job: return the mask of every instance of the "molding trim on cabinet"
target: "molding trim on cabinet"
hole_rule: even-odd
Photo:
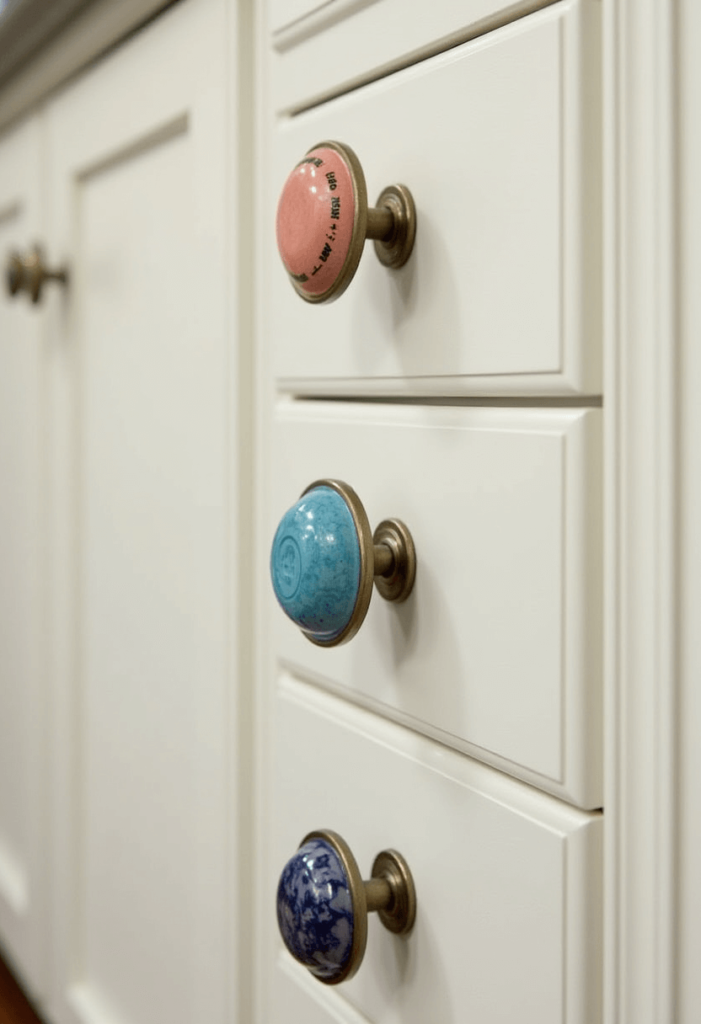
[[[15,3],[0,3],[0,83],[6,82],[20,66],[29,60],[51,36],[62,30],[68,22],[88,4],[91,0],[54,0],[50,5],[40,0],[15,0]]]
[[[151,130],[125,143],[106,155],[100,157],[75,173],[76,181],[81,184],[103,172],[114,168],[140,155],[157,146],[186,133],[189,127],[189,116],[186,112],[155,127]]]
[[[374,1024],[367,1017],[359,1012],[351,1003],[347,1001],[338,989],[327,986],[321,987],[314,977],[300,965],[294,962],[287,953],[281,951],[278,958],[278,966],[281,973],[287,977],[292,985],[301,990],[310,1001],[320,1006],[334,1024]]]
[[[293,46],[298,42],[325,29],[361,9],[380,0],[327,0],[318,7],[304,16],[273,31],[273,44],[275,49],[281,52]]]
[[[517,0],[517,2],[495,13],[480,19],[446,36],[441,37],[416,49],[412,49],[368,71],[345,80],[335,86],[322,91],[278,111],[278,116],[294,117],[332,100],[492,32],[559,2],[559,0]],[[330,16],[326,7],[274,35],[274,48],[278,53],[283,54],[298,44],[331,27],[348,15],[369,8],[376,0],[354,3],[348,0],[348,4],[338,15]]]
[[[679,569],[676,530],[678,515],[678,401],[676,202],[677,155],[675,26],[673,5],[647,0],[621,0],[604,6],[606,197],[605,302],[607,426],[606,447],[607,537],[606,567],[607,621],[607,742],[606,965],[605,1021],[609,1024],[671,1024],[676,1021],[678,808],[677,795]]]
[[[684,895],[679,902],[677,952],[677,1024],[691,1024],[698,1019],[701,1005],[701,976],[698,965],[701,942],[701,871],[701,745],[698,740],[701,723],[701,644],[698,637],[701,618],[701,494],[701,408],[698,397],[701,386],[701,350],[698,341],[701,330],[701,294],[698,284],[701,274],[701,199],[697,185],[701,177],[701,127],[698,116],[698,99],[701,94],[701,66],[698,60],[698,47],[701,36],[701,7],[696,0],[680,0],[676,7],[678,17],[676,57],[679,74],[677,97],[679,120],[678,210],[685,212],[679,224],[679,366],[684,368],[679,380],[679,483],[680,491],[679,550],[684,552],[679,564],[680,611],[679,618],[679,786],[678,892]]]
[[[0,88],[0,131],[82,69],[170,4],[174,0],[94,0],[60,30]]]

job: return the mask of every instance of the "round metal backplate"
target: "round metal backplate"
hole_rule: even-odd
[[[406,935],[410,933],[415,922],[417,905],[415,886],[411,872],[404,857],[392,848],[380,852],[375,859],[372,869],[372,878],[383,878],[389,883],[392,894],[392,901],[387,909],[377,911],[385,928],[396,934]]]
[[[416,552],[411,534],[407,526],[400,519],[385,519],[376,528],[373,538],[374,545],[384,544],[392,551],[394,558],[394,566],[389,575],[383,576],[378,575],[374,577],[375,584],[382,597],[390,601],[400,602],[406,600],[413,588],[416,572]]]
[[[335,985],[352,978],[361,965],[366,949],[368,928],[367,919],[368,913],[363,881],[355,857],[345,840],[337,833],[331,830],[322,829],[313,831],[304,837],[300,846],[313,839],[322,839],[332,847],[340,858],[347,876],[353,914],[353,936],[350,956],[344,970],[332,979],[316,978],[326,984]]]
[[[416,232],[416,208],[411,192],[407,187],[401,184],[394,184],[384,189],[378,198],[376,206],[390,209],[394,218],[394,231],[388,239],[377,239],[374,243],[377,256],[384,265],[396,270],[407,262],[413,249]]]

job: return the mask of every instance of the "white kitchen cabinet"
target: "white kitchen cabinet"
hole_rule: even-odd
[[[324,138],[350,145],[363,163],[370,205],[383,187],[397,181],[411,188],[417,209],[415,250],[399,271],[382,267],[368,243],[348,291],[329,304],[305,303],[292,287],[274,249],[274,205],[260,208],[267,227],[261,278],[274,297],[261,312],[265,383],[266,529],[270,538],[284,513],[313,481],[343,480],[356,490],[373,528],[384,518],[399,517],[413,534],[417,563],[414,590],[400,606],[375,595],[358,635],[338,648],[310,642],[269,597],[260,607],[267,644],[262,656],[261,743],[269,823],[258,826],[265,857],[258,916],[274,895],[277,876],[308,832],[322,828],[341,832],[366,872],[380,849],[397,848],[415,876],[418,906],[415,930],[408,938],[391,935],[373,920],[365,961],[352,980],[327,988],[291,960],[267,911],[259,957],[273,983],[259,975],[260,1019],[276,1024],[398,1024],[412,1021],[594,1024],[603,1018],[604,836],[602,682],[603,466],[602,431],[600,6],[589,0],[568,0],[531,13],[511,9],[508,23],[472,38],[465,9],[465,42],[436,53],[427,12],[424,51],[401,67],[364,65],[362,82],[351,76],[341,84],[327,57],[337,49],[342,71],[357,40],[353,14],[306,34],[274,31],[269,61],[273,80],[265,139],[270,159],[262,194],[278,193],[292,168]],[[297,551],[309,546],[314,532],[335,534],[311,502],[301,508]],[[326,167],[307,172],[313,205],[323,201]],[[307,585],[301,552],[288,568],[290,594]],[[324,273],[341,250],[342,220],[323,254]],[[316,56],[314,84],[287,54]],[[334,208],[329,183],[329,221],[349,206],[340,185]],[[295,934],[307,934],[311,900],[305,897]],[[391,4],[373,10],[390,38]],[[303,877],[296,893],[315,891]]]
[[[223,227],[233,213],[228,106],[229,16],[222,0],[192,0],[178,5],[45,101],[40,116],[4,142],[17,166],[2,167],[2,239],[10,248],[35,237],[69,265],[69,285],[31,310],[23,298],[3,303],[2,446],[3,495],[2,654],[6,682],[0,692],[0,885],[3,939],[39,995],[51,1022],[224,1022],[233,987],[227,885],[237,813],[229,788],[229,733],[235,730],[236,599],[229,568],[234,541],[229,510],[236,505],[236,331],[228,315],[236,305],[235,266]],[[36,963],[40,940],[52,942],[50,978]],[[39,687],[51,694],[50,723]],[[45,215],[40,226],[34,208],[40,196]]]
[[[27,92],[32,64],[0,89],[0,242],[3,252],[41,242],[50,264],[69,266],[68,288],[50,287],[36,309],[23,297],[0,303],[0,942],[50,1024],[460,1024],[464,1023],[696,1024],[698,939],[698,671],[698,537],[696,221],[697,98],[693,2],[644,0],[445,0],[413,5],[394,0],[180,0],[57,90],[53,57],[64,39],[67,68],[92,59],[82,15],[44,50],[47,69]],[[337,651],[312,647],[280,613],[269,586],[270,541],[280,514],[316,476],[344,477],[358,489],[372,520],[397,514],[414,530],[419,562],[414,592],[402,607],[375,596],[360,634]],[[420,224],[412,262],[396,274],[380,266],[369,243],[356,278],[338,303],[311,309],[292,292],[273,246],[275,203],[289,167],[325,136],[354,146],[366,169],[370,203],[390,180],[405,180],[416,196]],[[396,845],[415,872],[419,912],[412,937],[398,940],[373,919],[359,975],[338,987],[323,987],[283,950],[274,919],[274,893],[282,865],[308,830],[335,828],[350,842],[365,877],[377,851]],[[161,5],[149,0],[93,0],[91,18],[134,25]],[[450,169],[469,190],[456,207]]]
[[[268,209],[266,236],[270,281],[275,297],[271,319],[276,375],[281,387],[295,394],[504,395],[597,394],[601,392],[601,219],[600,6],[594,0],[560,3],[279,122],[274,138],[272,188],[278,195],[289,172],[315,143],[334,138],[353,147],[362,165],[371,206],[384,187],[399,181],[411,190],[417,209],[417,238],[411,259],[398,271],[381,266],[368,243],[353,283],[340,301],[316,307],[312,313],[292,289],[275,250],[274,203]]]
[[[490,30],[517,21],[527,14],[548,6],[552,0],[438,0],[409,8],[400,0],[273,0],[267,6],[270,49],[267,66],[268,86],[274,108],[285,115],[299,113],[335,96],[414,64],[433,54],[445,52],[466,41],[486,35]]]
[[[71,261],[71,284],[65,308],[51,320],[51,459],[54,491],[52,532],[54,641],[51,678],[61,712],[56,722],[55,921],[65,939],[57,953],[54,1014],[59,1022],[224,1022],[229,972],[226,887],[229,829],[227,731],[232,726],[229,598],[230,472],[232,396],[229,373],[237,341],[226,320],[231,295],[224,224],[227,213],[226,7],[220,0],[198,0],[178,6],[51,100],[45,112],[51,161],[49,238]]]
[[[48,765],[47,751],[50,691],[47,681],[46,549],[43,542],[46,512],[45,448],[46,394],[44,325],[25,294],[10,303],[3,294],[0,306],[0,932],[2,944],[36,999],[46,995],[48,937],[46,932],[49,860],[48,830]],[[43,236],[41,170],[43,151],[40,118],[33,115],[0,140],[0,252],[17,251],[24,254]]]
[[[372,913],[365,958],[355,978],[337,986],[322,986],[287,955],[275,961],[271,1020],[302,1024],[321,1002],[331,1020],[364,1020],[416,1024],[432,1019],[445,1023],[475,1018],[486,1024],[507,1024],[514,1020],[587,1024],[601,1017],[600,973],[596,967],[602,920],[593,894],[600,889],[602,816],[581,813],[362,709],[352,709],[300,678],[283,672],[277,681],[279,716],[275,729],[278,773],[274,848],[278,862],[283,865],[303,838],[305,827],[333,826],[348,840],[365,878],[379,849],[396,848],[407,860],[415,881],[418,907],[415,927],[408,939],[389,934]],[[290,786],[289,765],[303,785]],[[495,985],[495,974],[502,972],[510,984]],[[268,879],[274,893],[276,878]]]
[[[351,484],[361,498],[373,528],[384,518],[397,515],[411,530],[417,553],[417,577],[412,595],[402,604],[387,603],[376,593],[359,634],[351,642],[329,649],[313,644],[269,601],[278,657],[327,688],[445,742],[590,810],[602,806],[601,637],[601,411],[597,409],[527,409],[282,401],[276,412],[273,459],[275,487],[270,529],[310,482],[334,476]]]

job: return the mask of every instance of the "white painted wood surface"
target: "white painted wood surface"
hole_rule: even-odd
[[[699,51],[698,23],[679,19],[681,8],[648,0],[620,0],[616,5],[604,5],[606,52],[606,326],[607,426],[606,433],[607,643],[606,926],[607,974],[605,1021],[626,1024],[685,1024],[700,1017],[701,1004],[688,1004],[689,959],[698,978],[699,946],[686,947],[686,929],[698,917],[698,859],[690,877],[684,844],[693,831],[693,807],[684,803],[696,786],[689,750],[698,746],[701,719],[694,714],[698,677],[687,673],[698,653],[698,608],[692,586],[695,525],[688,517],[694,511],[698,436],[693,427],[696,398],[698,330],[687,333],[695,311],[689,288],[695,266],[690,240],[699,232],[688,190],[698,127],[687,119],[699,98],[686,92],[689,54]],[[680,76],[680,53],[685,52],[684,76]]]
[[[190,0],[56,101],[46,157],[42,186],[20,167],[36,125],[5,135],[0,163],[0,245],[15,246],[17,225],[29,224],[21,242],[35,241],[34,207],[23,198],[44,188],[52,224],[49,254],[74,259],[75,282],[67,302],[55,291],[38,317],[23,305],[0,304],[0,530],[2,636],[0,707],[0,930],[27,982],[41,977],[41,941],[55,950],[55,998],[46,1012],[52,1023],[182,1020],[268,1024],[373,1024],[403,990],[383,988],[370,961],[348,992],[324,989],[278,957],[270,904],[280,862],[290,853],[277,825],[297,843],[304,831],[286,760],[271,785],[275,735],[288,745],[326,717],[334,746],[375,752],[367,762],[434,778],[439,802],[459,789],[460,807],[491,806],[521,834],[537,835],[543,807],[583,822],[585,817],[419,734],[324,692],[321,676],[306,682],[281,673],[270,631],[266,565],[271,535],[243,499],[236,508],[255,519],[259,624],[254,679],[258,702],[255,828],[250,873],[232,861],[228,901],[223,893],[222,823],[229,813],[220,771],[227,702],[215,655],[202,654],[197,693],[181,684],[193,632],[218,648],[221,608],[208,618],[208,585],[216,589],[214,557],[173,567],[165,543],[182,547],[189,515],[169,516],[196,476],[172,402],[192,397],[208,371],[196,363],[189,388],[156,352],[161,321],[149,305],[166,295],[183,332],[194,309],[203,343],[216,345],[210,302],[189,299],[237,286],[220,247],[227,215],[216,203],[221,149],[236,134],[235,111],[222,118],[220,56],[227,32],[217,3],[212,35],[189,20]],[[698,18],[692,0],[674,7],[641,0],[603,4],[605,57],[606,281],[605,366],[607,741],[604,971],[605,1009],[590,1012],[585,1024],[696,1024],[699,1015],[698,962],[698,613],[698,505],[696,140]],[[417,7],[398,32],[372,33],[400,0],[364,4],[348,4],[337,23],[321,9],[303,26],[277,33],[254,79],[262,155],[270,156],[267,133],[291,107],[435,54],[435,46],[464,42],[479,26],[461,3]],[[162,277],[124,280],[110,297],[107,282],[121,258],[91,278],[86,257],[100,255],[111,232],[135,269],[143,257],[129,218],[137,211],[154,227],[147,245],[172,238],[172,221],[188,224],[189,183],[199,184],[196,285],[191,292],[164,284],[182,282],[182,236],[164,253]],[[53,596],[49,654],[59,669],[49,676],[57,726],[52,775],[56,844],[37,843],[48,783],[41,773],[40,718],[31,712],[39,651],[27,649],[46,580]],[[287,320],[270,332],[270,280],[278,268],[266,252],[260,259],[255,341],[260,369],[257,512],[271,516],[272,349],[290,337]],[[101,585],[104,565],[126,593],[129,561],[116,559],[107,535],[116,520],[130,522],[125,553],[149,546],[143,564],[193,586],[169,616],[156,585],[128,610]],[[369,771],[340,779],[344,820],[366,868],[385,826],[389,843],[412,842],[407,817],[389,822],[385,804],[368,804]],[[182,616],[183,632],[166,645],[175,686],[113,690],[121,656],[110,629],[142,620],[125,649],[158,663],[155,625],[174,637],[173,621],[195,593],[206,600]],[[51,426],[45,490],[52,516],[47,557],[35,543],[42,530],[7,495],[39,489],[34,412]],[[594,918],[565,949],[568,999],[584,1014],[581,984],[598,975],[589,942],[599,931]],[[52,360],[48,405],[15,384],[35,375],[32,335],[48,320]],[[246,959],[226,955],[225,916],[238,921],[250,898],[261,915]],[[222,1009],[240,963],[256,974],[257,1006],[248,1013]],[[383,381],[295,376],[291,389],[383,392]],[[260,183],[259,205],[242,242],[266,249],[275,197]],[[118,416],[141,444],[133,468],[119,462]],[[375,921],[374,947],[392,985],[402,970]],[[196,473],[215,479],[227,456],[216,440]],[[47,931],[41,910],[50,851],[55,924]],[[147,367],[148,382],[128,371],[106,344],[117,330],[131,367]],[[244,320],[250,296],[232,297],[219,322]],[[208,398],[182,404],[212,425],[220,406]],[[503,957],[488,979],[488,995],[506,999]],[[138,841],[149,846],[133,891],[126,891]],[[214,513],[199,551],[217,547],[224,528]],[[186,899],[163,896],[172,880],[197,877]],[[170,738],[158,695],[178,703]],[[103,969],[109,952],[124,953],[121,979]],[[257,4],[260,46],[269,48],[271,27]],[[165,437],[169,422],[184,454],[178,467]],[[319,800],[332,816],[338,806],[327,779]],[[555,999],[563,978],[554,967],[544,999]],[[423,933],[421,949],[439,949],[443,933]],[[127,329],[144,315],[152,327],[146,339]],[[159,160],[171,185],[153,196]],[[107,380],[104,408],[95,403],[92,383]],[[313,756],[311,742],[292,751],[301,767]],[[444,895],[431,889],[431,905],[445,921]],[[591,878],[585,902],[595,916],[597,883]],[[453,984],[461,986],[471,959],[462,958]],[[148,746],[148,728],[165,756],[156,759]],[[187,708],[197,706],[196,728],[186,729]],[[343,50],[328,44],[343,38],[362,42]],[[110,849],[103,831],[121,821]],[[187,26],[176,46],[171,31],[176,22]],[[111,760],[121,770],[121,789],[110,776]],[[385,183],[368,172],[371,196]],[[7,345],[10,336],[24,335],[20,352]],[[184,834],[182,847],[166,849],[166,840]],[[196,822],[196,839],[183,828],[181,818]],[[550,386],[529,376],[537,397]],[[157,537],[151,521],[167,505]],[[375,595],[366,629],[382,607]],[[160,476],[145,471],[158,454]],[[474,958],[487,957],[490,946],[482,941]],[[114,478],[100,460],[115,457]],[[21,627],[6,628],[22,607]],[[540,18],[559,18],[565,3]],[[455,388],[445,376],[437,394]],[[561,821],[545,838],[563,836]],[[88,349],[88,325],[99,341]],[[254,81],[249,64],[239,80]],[[86,486],[85,466],[97,468]],[[270,724],[281,713],[281,734]]]
[[[271,327],[275,341],[275,371],[282,388],[301,394],[536,394],[601,393],[600,130],[598,87],[599,5],[591,0],[559,4],[278,125],[274,138],[271,196],[265,227],[267,273],[274,298]],[[312,145],[330,137],[351,145],[363,165],[371,205],[385,186],[398,181],[410,187],[418,209],[415,251],[400,271],[382,267],[368,242],[356,276],[343,297],[327,306],[312,306],[301,300],[290,284],[275,248],[275,201],[289,172]]]
[[[399,606],[374,595],[365,622],[352,642],[328,650],[310,643],[270,598],[277,656],[379,713],[392,716],[559,795],[590,808],[602,806],[601,724],[601,414],[599,410],[557,409],[458,408],[295,402],[280,405],[273,445],[275,492],[271,538],[278,520],[312,481],[326,477],[343,479],[356,489],[374,528],[383,518],[396,516],[408,524],[416,544],[418,567],[414,593]]]
[[[522,1022],[589,1024],[600,1019],[602,953],[600,943],[601,903],[590,896],[600,890],[602,818],[586,815],[363,710],[354,708],[285,673],[278,679],[274,756],[276,785],[273,851],[281,869],[307,832],[317,827],[334,828],[349,842],[364,878],[379,850],[393,846],[406,857],[415,880],[418,902],[416,927],[408,940],[392,936],[371,914],[366,957],[356,977],[333,990],[309,979],[274,937],[267,959],[273,978],[262,1019],[297,1024],[310,1021],[385,1024],[459,1024],[470,1019],[485,1024]],[[271,878],[268,886],[272,897],[277,879]]]
[[[42,235],[41,161],[42,153],[39,118],[30,118],[0,141],[0,259],[4,271],[0,296],[0,942],[36,999],[45,996],[47,980],[47,887],[50,859],[47,745],[50,701],[46,681],[45,589],[47,568],[44,535],[46,504],[45,477],[45,353],[42,315],[25,294],[10,298],[5,289],[4,262],[10,251],[26,252]]]
[[[264,30],[266,44],[273,43],[269,68],[269,82],[274,110],[296,110],[334,94],[339,94],[370,78],[389,73],[433,53],[438,53],[546,6],[554,0],[435,0],[430,4],[408,5],[402,0],[272,0],[266,5],[268,17]]]
[[[227,930],[228,841],[236,803],[229,800],[227,755],[235,681],[230,677],[229,456],[231,439],[230,352],[235,359],[235,333],[228,328],[229,290],[227,239],[227,10],[220,0],[192,0],[177,7],[53,100],[46,113],[52,163],[50,235],[54,248],[70,254],[72,281],[67,307],[51,321],[53,520],[53,688],[61,710],[56,741],[55,911],[57,934],[54,1019],[61,1024],[193,1024],[226,1021],[230,974],[236,965]]]
[[[701,208],[698,186],[701,175],[701,133],[696,113],[701,97],[701,66],[698,60],[698,46],[701,39],[701,8],[691,0],[683,0],[677,22],[680,46],[678,50],[680,117],[679,181],[680,241],[679,368],[682,372],[681,413],[679,422],[681,507],[679,524],[680,576],[679,718],[681,724],[679,742],[678,820],[680,853],[678,865],[678,932],[676,952],[679,1024],[694,1024],[701,1008],[701,974],[697,968],[701,943],[701,744],[699,737],[701,718],[701,646],[697,629],[701,616],[701,410],[698,399],[701,383],[701,352],[698,341],[701,330]]]
[[[602,818],[574,808],[601,806],[601,408],[601,394],[599,5],[585,1],[558,4],[435,57],[431,53],[431,12],[425,11],[423,60],[403,69],[373,63],[377,41],[358,47],[360,25],[389,12],[389,5],[369,4],[334,25],[313,14],[308,35],[293,28],[276,36],[263,79],[267,121],[264,148],[273,166],[260,190],[260,449],[267,469],[259,488],[259,571],[266,576],[269,547],[278,519],[310,481],[327,476],[348,480],[364,501],[372,524],[389,515],[405,519],[415,536],[419,565],[415,592],[404,606],[390,606],[374,595],[366,622],[351,643],[335,650],[314,648],[286,621],[270,592],[260,600],[259,805],[271,809],[271,822],[259,821],[259,908],[267,907],[285,861],[309,828],[335,827],[349,839],[363,868],[383,845],[412,849],[421,878],[417,941],[399,946],[376,929],[366,963],[353,981],[331,991],[311,979],[281,950],[271,915],[257,947],[257,1019],[272,1024],[396,1024],[400,1021],[601,1021],[603,891],[600,856]],[[370,201],[392,180],[412,187],[419,211],[416,253],[401,273],[385,272],[368,246],[356,279],[342,298],[327,308],[308,307],[290,289],[274,248],[274,198],[290,168],[309,147],[325,137],[353,145],[364,165]],[[387,76],[296,114],[294,108],[350,82],[351,63],[359,77]],[[273,992],[268,977],[275,947],[279,950]],[[460,907],[473,909],[465,928],[455,921]],[[584,833],[594,845],[575,852]],[[552,858],[567,859],[565,876]]]

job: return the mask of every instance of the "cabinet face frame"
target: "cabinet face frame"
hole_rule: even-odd
[[[51,1014],[61,1024],[91,1024],[108,1016],[132,1024],[159,1018],[159,1007],[171,1006],[167,1016],[224,1022],[238,982],[236,940],[239,894],[228,882],[237,874],[238,801],[238,586],[231,571],[240,538],[228,515],[241,499],[238,486],[237,247],[230,244],[238,201],[236,80],[227,63],[237,23],[224,0],[184,0],[50,100],[45,113],[51,155],[49,243],[71,260],[72,288],[50,319],[52,514],[52,683],[60,709],[55,736],[55,882],[53,910],[57,937]],[[145,611],[143,633],[129,616],[128,581],[109,539],[109,494],[115,499],[114,537],[123,529],[124,565],[146,573],[132,605]],[[133,324],[135,336],[115,337],[107,313],[114,294],[125,299],[113,322]],[[144,679],[154,683],[139,701],[134,650],[142,650]],[[153,235],[134,227],[129,195],[147,223],[154,208]],[[142,960],[129,952],[129,927],[142,920],[132,943]],[[179,964],[176,987],[163,980]],[[139,524],[139,493],[144,495],[143,529]],[[131,408],[120,407],[121,395],[134,399]],[[171,279],[179,289],[167,306]],[[115,681],[122,671],[126,683],[121,694]],[[145,427],[141,445],[132,423]],[[157,244],[174,244],[158,258]],[[121,669],[119,635],[126,636]]]
[[[686,435],[679,419],[679,402],[683,395],[679,342],[679,276],[684,270],[679,242],[684,226],[677,189],[685,155],[679,133],[679,113],[698,104],[684,90],[679,61],[682,21],[673,5],[623,0],[604,6],[604,333],[606,414],[605,453],[606,765],[606,949],[605,1024],[690,1024],[698,1015],[698,1005],[688,1017],[679,1017],[681,892],[677,874],[680,852],[679,786],[684,782],[679,754],[681,683],[691,683],[680,674],[679,622],[686,613],[680,543],[677,530],[684,495],[679,458],[692,437]],[[698,738],[699,718],[685,724]],[[696,125],[690,137],[698,144]]]
[[[2,292],[0,296],[0,369],[2,453],[0,457],[1,530],[0,549],[0,612],[3,622],[0,658],[0,777],[0,939],[11,962],[36,1000],[45,999],[48,983],[48,904],[51,846],[49,826],[50,779],[48,753],[51,704],[47,682],[46,615],[47,550],[46,545],[46,348],[43,316],[23,292],[10,299],[5,290],[4,269],[8,251],[26,252],[42,235],[44,226],[41,166],[43,158],[41,115],[36,113],[0,137],[0,259],[2,267]]]

